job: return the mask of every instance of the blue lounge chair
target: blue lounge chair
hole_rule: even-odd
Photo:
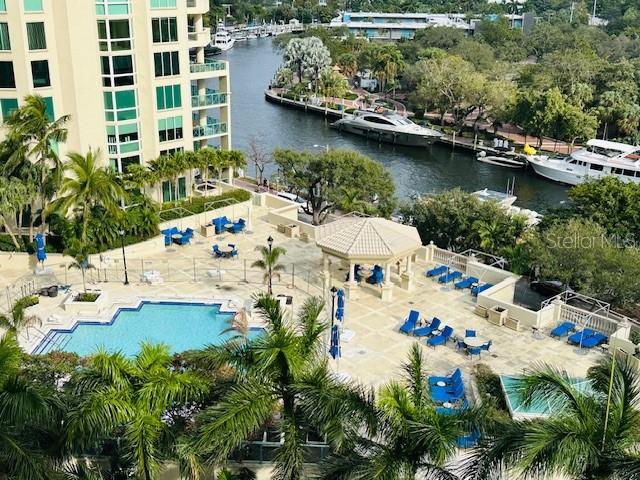
[[[448,271],[448,267],[444,265],[440,265],[440,266],[434,268],[427,271],[426,274],[427,277],[433,277],[438,276]]]
[[[434,347],[438,345],[444,345],[449,339],[453,333],[453,329],[449,326],[445,326],[440,335],[429,338],[426,343],[428,345]]]
[[[595,332],[595,333],[582,342],[582,348],[592,348],[606,342],[608,337],[600,332]]]
[[[474,283],[478,283],[479,279],[475,277],[470,276],[465,279],[455,283],[454,285],[455,289],[461,289],[470,288]]]
[[[493,284],[485,283],[486,284],[478,285],[476,286],[471,288],[471,294],[472,296],[476,296],[484,291],[489,289],[489,288],[493,287]]]
[[[401,333],[409,334],[413,332],[419,320],[419,312],[415,310],[411,310],[407,318],[405,318],[403,325],[399,329]]]
[[[429,376],[429,382],[430,386],[437,386],[437,382],[443,382],[448,385],[450,385],[457,381],[461,381],[462,380],[460,368],[456,368],[456,369],[451,376]]]
[[[585,329],[574,333],[567,338],[569,343],[578,345],[597,332],[591,329],[585,328]]]
[[[452,381],[452,383],[442,386],[436,385],[438,384],[432,385],[430,383],[430,389],[432,393],[436,393],[440,395],[445,394],[452,394],[457,391],[460,387],[464,387],[463,381],[461,376],[456,376]]]
[[[555,337],[563,337],[569,334],[569,332],[575,329],[575,324],[571,322],[566,321],[557,326],[550,331],[550,336]]]
[[[458,437],[457,442],[458,447],[463,448],[472,448],[477,444],[480,439],[480,432],[477,430],[475,430],[469,434],[464,436]]]
[[[440,390],[432,390],[431,395],[432,400],[437,403],[447,403],[445,402],[453,403],[464,398],[464,386],[461,382],[460,384],[458,384],[453,392],[448,392]]]
[[[458,271],[451,271],[439,277],[438,280],[439,283],[448,283],[462,277],[462,273]]]
[[[429,325],[418,328],[413,331],[413,335],[419,337],[425,337],[431,335],[433,331],[439,329],[441,324],[441,320],[436,317],[434,317]]]

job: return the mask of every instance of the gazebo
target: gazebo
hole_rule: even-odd
[[[412,257],[423,246],[416,228],[381,218],[346,217],[316,228],[315,234],[316,244],[323,252],[323,270],[325,287],[329,288],[331,281],[330,258],[334,257],[349,265],[349,278],[345,286],[346,292],[353,298],[358,286],[355,273],[355,265],[380,265],[384,271],[381,293],[383,299],[391,299],[392,285],[391,278],[392,274],[391,266],[399,265],[400,287],[407,290],[412,289]]]

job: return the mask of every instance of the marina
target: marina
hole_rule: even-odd
[[[321,149],[313,146],[354,149],[384,164],[390,171],[395,181],[397,195],[401,200],[417,194],[423,195],[457,187],[472,192],[484,187],[503,192],[509,178],[516,177],[517,206],[542,212],[546,207],[554,207],[567,200],[566,187],[541,178],[530,169],[508,169],[475,161],[474,140],[446,137],[442,137],[438,143],[427,147],[408,147],[383,143],[370,139],[337,131],[329,126],[339,117],[331,117],[331,111],[325,119],[322,107],[315,107],[317,114],[309,115],[304,112],[304,104],[299,109],[285,108],[275,103],[281,101],[273,95],[273,103],[266,100],[265,87],[270,81],[281,62],[281,52],[273,48],[270,38],[261,38],[254,41],[240,42],[220,57],[230,62],[232,92],[243,92],[235,97],[232,106],[233,146],[246,151],[252,140],[259,139],[260,146],[268,153],[279,147],[308,150],[320,153]],[[269,163],[266,167],[267,176],[275,174],[275,166]],[[252,175],[254,168],[250,164],[246,172]],[[309,112],[315,108],[308,105]]]

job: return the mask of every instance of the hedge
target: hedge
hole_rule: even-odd
[[[162,221],[166,221],[173,220],[195,214],[203,213],[205,210],[205,206],[214,203],[213,208],[219,208],[247,201],[251,198],[251,193],[243,189],[234,189],[219,195],[214,196],[194,197],[181,201],[176,205],[172,202],[162,204],[161,217]],[[230,200],[228,203],[224,200]]]

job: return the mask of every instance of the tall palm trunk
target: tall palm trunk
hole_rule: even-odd
[[[20,250],[20,246],[15,235],[5,219],[3,217],[3,225],[5,229],[10,236],[14,245],[16,248],[16,250]]]

